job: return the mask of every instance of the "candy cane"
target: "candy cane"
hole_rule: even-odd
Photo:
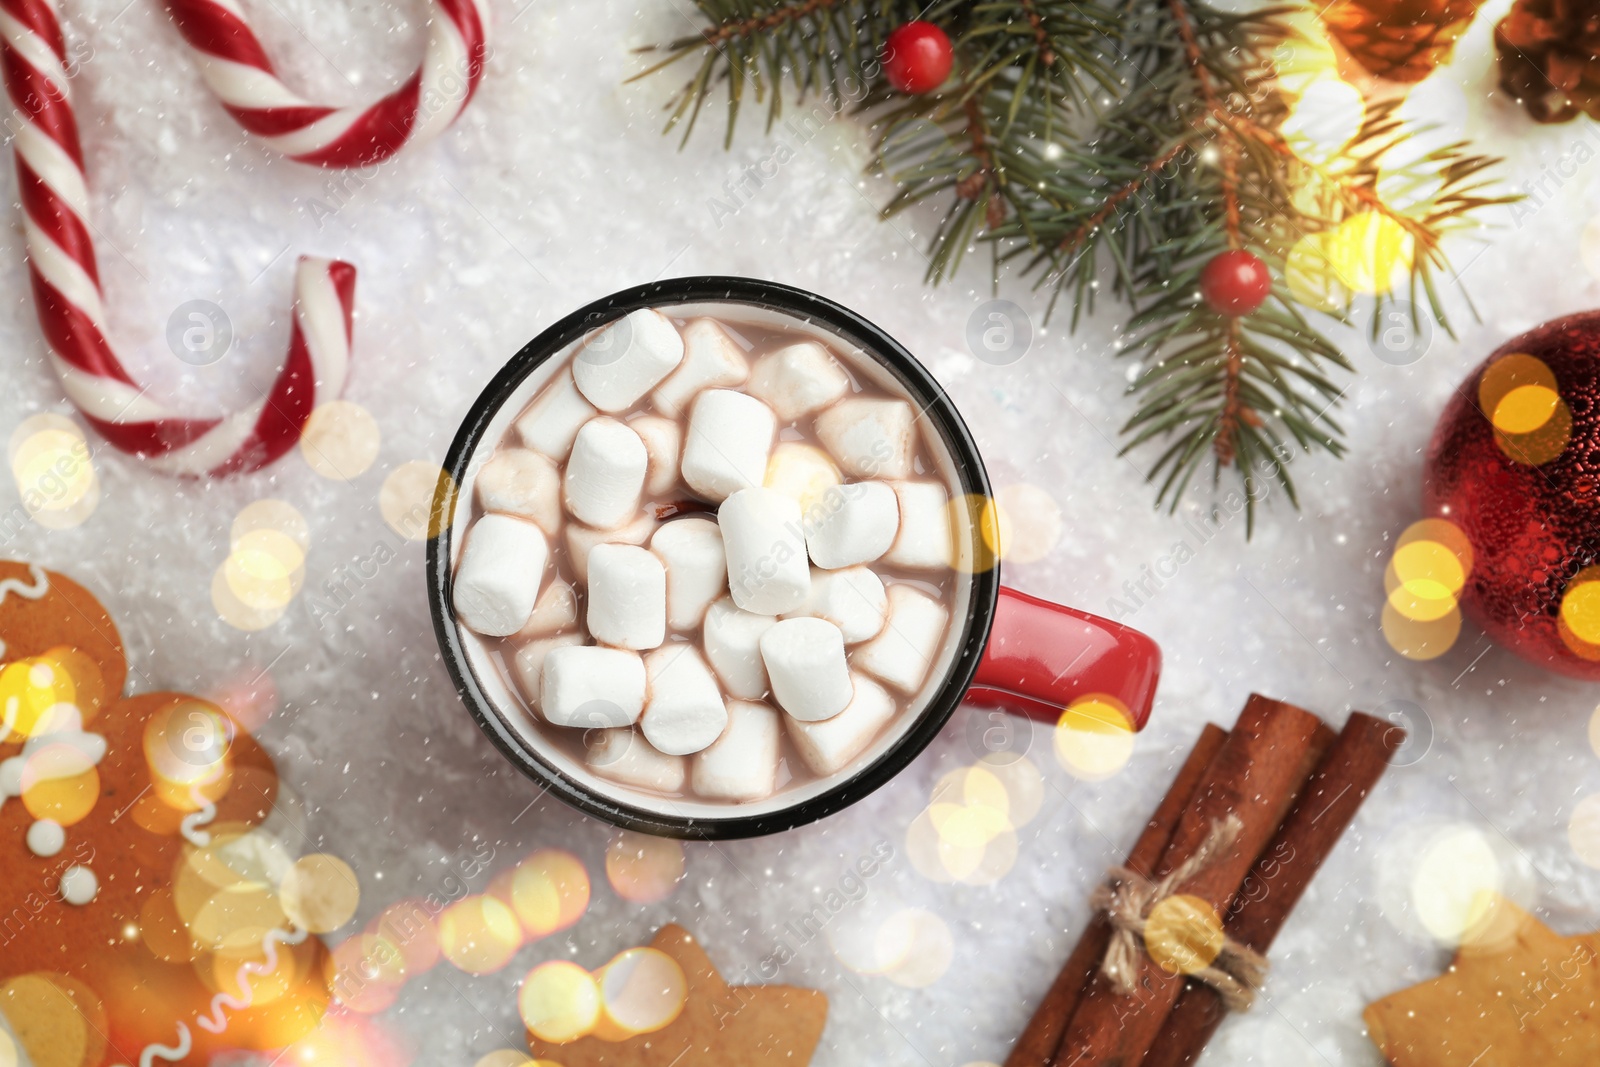
[[[289,356],[272,386],[258,403],[221,417],[178,411],[150,397],[119,362],[108,340],[103,296],[88,220],[88,196],[80,141],[69,90],[65,45],[55,0],[0,0],[0,66],[14,110],[11,119],[30,273],[39,321],[64,390],[89,423],[116,448],[150,458],[156,468],[175,475],[228,474],[264,467],[294,445],[320,394],[337,395],[344,385],[349,358],[355,267],[339,261],[305,258],[299,262]]]
[[[421,66],[400,88],[372,104],[337,108],[307,101],[283,83],[236,0],[166,0],[180,34],[196,52],[203,78],[237,122],[276,150],[300,162],[328,167],[352,167],[384,161],[408,144],[432,138],[450,124],[468,105],[482,77],[487,51],[487,0],[429,0],[431,15],[427,47]]]

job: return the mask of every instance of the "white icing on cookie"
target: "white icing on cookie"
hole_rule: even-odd
[[[53,857],[61,851],[65,843],[65,831],[59,823],[48,819],[41,819],[32,824],[26,834],[26,842],[30,850],[37,856],[44,858]]]
[[[91,869],[80,865],[74,865],[63,872],[60,881],[60,890],[62,898],[69,904],[76,906],[86,906],[94,900],[98,891],[98,881]]]
[[[0,580],[0,603],[2,603],[8,594],[15,593],[24,599],[39,600],[49,592],[48,574],[39,565],[29,565],[29,573],[33,580],[31,587],[19,579],[11,578]]]

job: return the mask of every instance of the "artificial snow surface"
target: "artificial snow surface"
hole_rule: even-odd
[[[1600,759],[1585,737],[1598,690],[1530,668],[1467,627],[1453,651],[1426,665],[1394,656],[1378,629],[1383,570],[1396,535],[1418,516],[1421,450],[1449,391],[1493,346],[1542,320],[1600,302],[1580,255],[1580,230],[1600,202],[1592,123],[1538,129],[1494,89],[1489,31],[1507,4],[1490,4],[1443,76],[1464,88],[1466,128],[1518,184],[1539,182],[1536,209],[1451,250],[1482,321],[1457,296],[1460,342],[1440,334],[1420,362],[1392,367],[1351,332],[1346,347],[1358,368],[1343,408],[1351,456],[1297,460],[1303,512],[1276,501],[1248,544],[1238,517],[1203,542],[1184,527],[1205,502],[1196,496],[1174,518],[1154,511],[1142,475],[1153,455],[1117,456],[1126,366],[1108,358],[1120,312],[1107,306],[1074,337],[1039,322],[1043,306],[1025,282],[1001,290],[1034,314],[1034,348],[1001,369],[975,360],[965,341],[969,317],[990,295],[981,254],[952,285],[925,287],[927,215],[876,223],[888,186],[859,176],[865,140],[843,119],[783,152],[752,122],[725,153],[717,110],[684,152],[659,134],[659,105],[677,79],[625,86],[634,46],[685,31],[684,4],[495,1],[494,54],[476,101],[440,140],[368,172],[328,173],[286,162],[248,141],[208,94],[158,3],[70,0],[66,5],[101,263],[116,340],[132,373],[161,394],[221,407],[251,398],[283,355],[293,256],[333,254],[359,265],[355,360],[346,396],[374,413],[383,436],[378,462],[350,484],[322,480],[294,453],[266,473],[222,483],[178,484],[104,449],[95,456],[103,502],[82,527],[57,533],[28,524],[5,552],[71,574],[106,600],[130,648],[132,688],[211,691],[267,673],[280,701],[259,734],[282,770],[290,847],[342,855],[361,876],[363,922],[397,898],[431,894],[488,845],[496,859],[472,887],[539,846],[572,849],[595,879],[595,902],[571,932],[527,947],[502,972],[473,978],[444,964],[409,986],[383,1018],[425,1064],[465,1063],[521,1041],[515,987],[534,962],[562,955],[594,968],[672,919],[694,931],[731,980],[747,979],[781,934],[881,843],[894,850],[852,911],[899,903],[933,910],[953,933],[954,962],[931,986],[915,989],[843,968],[823,935],[801,946],[778,980],[825,989],[832,1007],[816,1065],[961,1063],[1002,1059],[1085,920],[1089,890],[1134,835],[1205,720],[1229,724],[1252,689],[1314,709],[1333,719],[1410,700],[1420,743],[1377,791],[1279,939],[1265,1006],[1223,1028],[1204,1064],[1377,1064],[1359,1017],[1368,1000],[1437,973],[1449,956],[1407,914],[1406,864],[1432,825],[1473,826],[1501,855],[1508,886],[1562,933],[1600,927],[1600,874],[1579,862],[1566,832],[1575,804],[1600,788]],[[825,823],[763,840],[688,847],[688,877],[664,903],[628,904],[605,884],[607,826],[563,808],[506,765],[465,714],[439,661],[425,603],[421,544],[410,543],[320,629],[308,597],[393,537],[376,507],[385,473],[410,460],[439,460],[470,402],[503,360],[556,318],[601,295],[660,276],[738,273],[800,285],[851,305],[903,340],[953,393],[998,485],[1027,481],[1050,491],[1066,516],[1067,536],[1042,562],[1007,568],[1006,580],[1031,592],[1102,612],[1149,568],[1165,574],[1131,620],[1160,641],[1167,661],[1156,710],[1126,769],[1105,782],[1077,782],[1058,765],[1041,730],[1029,752],[1047,780],[1044,810],[1021,830],[1017,865],[993,887],[937,886],[912,869],[904,834],[941,775],[979,755],[977,713],[965,710],[897,781]],[[338,100],[360,100],[406,76],[422,48],[422,0],[247,3],[290,82]],[[238,509],[268,495],[294,503],[312,522],[305,590],[278,625],[247,635],[219,620],[209,593]],[[40,411],[70,412],[42,355],[15,214],[0,236],[1,428]],[[163,338],[170,310],[195,297],[222,304],[239,338],[225,360],[199,371],[173,358]],[[752,164],[771,176],[729,194]],[[1174,545],[1187,538],[1194,557],[1173,570]]]

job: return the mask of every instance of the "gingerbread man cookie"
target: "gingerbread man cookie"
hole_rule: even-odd
[[[79,585],[59,574],[18,562],[0,562],[0,1046],[9,1041],[36,1067],[121,1067],[147,1060],[200,1064],[222,1049],[273,1049],[289,1045],[315,1028],[328,1006],[325,947],[286,915],[278,890],[294,859],[262,826],[274,810],[278,780],[270,757],[219,705],[188,694],[162,692],[123,697],[128,665],[116,627],[102,605]]]

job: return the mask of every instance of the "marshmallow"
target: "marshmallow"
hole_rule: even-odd
[[[717,524],[702,518],[683,518],[664,524],[653,536],[650,547],[665,565],[667,584],[667,624],[674,631],[691,631],[699,627],[710,604],[727,592],[727,570],[722,536]]]
[[[894,584],[887,589],[889,612],[886,625],[875,639],[855,651],[852,658],[853,665],[873,675],[887,684],[908,694],[915,692],[922,683],[937,652],[946,627],[947,611],[941,604],[907,584]]]
[[[683,755],[700,751],[716,740],[727,726],[728,714],[721,690],[699,650],[691,643],[675,643],[652,651],[644,660],[649,682],[649,695],[640,725],[645,736],[654,747],[667,754]]]
[[[549,653],[559,647],[581,646],[584,642],[583,637],[575,632],[534,640],[520,647],[513,658],[513,673],[524,696],[536,712],[540,707],[544,663]]]
[[[527,621],[516,636],[520,638],[529,638],[542,636],[573,628],[577,624],[578,615],[576,594],[569,584],[559,579],[553,579],[539,596]]]
[[[841,770],[865,750],[894,717],[897,709],[894,699],[883,688],[864,676],[857,674],[852,677],[855,695],[844,711],[824,721],[809,722],[790,717],[786,724],[791,741],[805,764],[817,775],[831,775]]]
[[[719,389],[702,392],[694,402],[682,456],[682,477],[692,490],[711,501],[719,502],[740,489],[761,486],[764,480],[777,422],[771,410],[759,400],[742,393]]]
[[[590,552],[588,563],[587,629],[598,642],[615,647],[637,650],[653,649],[665,639],[666,614],[666,572],[659,558],[644,548],[618,544],[599,544]]]
[[[932,482],[901,482],[894,485],[895,494],[898,499],[900,521],[898,533],[884,558],[887,563],[914,569],[930,569],[949,568],[952,563],[951,515],[947,491],[943,485]]]
[[[677,421],[657,416],[644,416],[626,424],[636,432],[645,446],[647,457],[647,473],[643,491],[650,497],[659,497],[669,492],[678,482],[682,429]]]
[[[598,530],[575,524],[567,525],[566,538],[568,558],[579,581],[588,582],[588,557],[594,547],[603,543],[641,545],[647,541],[659,524],[652,515],[647,514],[620,528],[613,530]]]
[[[761,359],[750,374],[748,391],[772,407],[781,423],[788,423],[830,404],[842,397],[850,388],[850,378],[822,345],[811,340],[787,346]]]
[[[881,580],[873,570],[862,565],[835,571],[813,570],[811,592],[807,599],[791,616],[809,616],[825,619],[839,627],[846,644],[854,644],[875,637],[883,628],[888,612],[887,594]]]
[[[762,635],[777,622],[773,617],[739,610],[731,598],[723,598],[712,604],[707,611],[702,632],[702,643],[707,657],[730,695],[747,699],[759,699],[768,691],[768,678],[759,647]]]
[[[617,413],[630,408],[678,366],[684,357],[684,341],[671,321],[654,309],[640,309],[607,326],[591,337],[578,352],[571,365],[574,382],[585,399],[603,412]]]
[[[544,659],[540,695],[540,711],[552,724],[586,729],[627,726],[637,721],[643,708],[646,685],[646,673],[643,660],[637,652],[596,646],[574,645],[552,648]]]
[[[668,794],[681,793],[686,777],[685,761],[682,756],[662,754],[630,727],[601,730],[587,751],[587,767],[597,775],[622,784]]]
[[[506,513],[530,519],[552,537],[559,532],[561,521],[561,476],[555,463],[543,454],[528,449],[504,448],[497,451],[477,474],[475,485],[478,502],[484,511]]]
[[[692,321],[683,330],[685,353],[682,363],[656,390],[652,398],[653,408],[665,415],[676,418],[686,413],[693,398],[703,389],[739,386],[749,377],[750,371],[744,352],[723,327],[712,319],[701,318]]]
[[[799,506],[791,499],[767,488],[742,489],[727,498],[718,510],[718,520],[724,542],[731,595],[740,608],[760,614],[776,615],[795,610],[809,593],[810,575]]]
[[[549,554],[546,536],[530,522],[504,515],[488,514],[475,521],[468,531],[453,582],[453,605],[462,622],[473,631],[488,636],[507,636],[518,631],[529,618],[539,593]]]
[[[515,430],[524,445],[545,455],[557,462],[565,461],[580,428],[598,413],[577,389],[570,370],[563,370],[556,379],[545,386],[532,404],[514,423]]]
[[[912,437],[914,414],[912,407],[903,400],[883,400],[856,397],[845,399],[817,416],[815,426],[819,438],[846,472],[860,477],[889,479],[904,478],[912,473]]]
[[[776,789],[781,725],[779,713],[766,704],[736,700],[727,702],[728,724],[722,735],[711,745],[693,758],[692,783],[695,793],[706,798],[748,801],[769,796]]]
[[[852,687],[841,630],[831,622],[814,617],[800,617],[782,620],[769,629],[760,639],[760,649],[776,702],[791,716],[806,721],[818,721],[839,714],[851,701]]]
[[[595,528],[612,529],[622,526],[636,515],[647,471],[648,453],[638,434],[621,422],[603,416],[586,423],[575,438],[563,483],[563,494],[568,510],[578,521]]]
[[[899,526],[899,506],[894,488],[884,482],[865,482],[841,486],[822,494],[805,514],[806,543],[812,561],[821,569],[838,569],[871,562],[880,558],[894,543]]]
[[[778,443],[770,457],[763,485],[792,498],[800,505],[803,513],[808,511],[831,490],[841,484],[842,478],[840,471],[826,452],[812,445],[799,442],[787,441]]]

